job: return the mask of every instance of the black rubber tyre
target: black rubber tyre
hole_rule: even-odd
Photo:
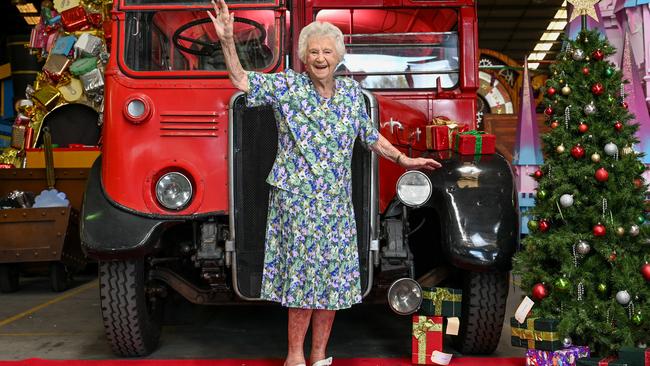
[[[70,281],[70,277],[66,268],[64,264],[60,262],[51,262],[49,265],[49,270],[50,282],[52,291],[57,292],[63,292],[69,288]]]
[[[20,288],[19,281],[19,271],[17,265],[13,264],[0,264],[0,292],[4,293],[8,293],[15,292]]]
[[[491,354],[497,348],[502,331],[509,285],[509,273],[488,273],[466,272],[463,275],[463,291],[462,314],[458,336],[453,338],[455,347],[461,354]]]
[[[142,259],[123,261],[99,262],[99,271],[101,308],[105,332],[114,353],[119,356],[132,357],[144,356],[148,355],[156,349],[159,341],[161,329],[162,305],[147,297],[145,286],[146,273],[144,264]]]

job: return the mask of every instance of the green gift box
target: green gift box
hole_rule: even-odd
[[[534,318],[528,318],[525,323],[521,324],[513,317],[510,322],[511,324],[511,345],[518,347],[522,347],[547,351],[555,351],[563,348],[557,328],[559,321],[554,319]]]
[[[576,360],[576,365],[579,366],[634,366],[624,361],[619,359],[615,356],[611,356],[607,357],[597,357],[581,358]]]
[[[420,314],[430,316],[459,317],[461,316],[462,294],[462,290],[448,288],[434,287],[425,287],[423,290],[423,300],[419,312]]]
[[[650,348],[642,348],[627,346],[625,346],[620,349],[618,354],[619,358],[622,362],[627,362],[628,365],[633,366],[650,366]]]

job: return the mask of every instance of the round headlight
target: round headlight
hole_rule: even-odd
[[[139,118],[145,113],[145,106],[144,102],[138,99],[135,99],[128,102],[127,107],[127,111],[132,117]]]
[[[183,174],[176,172],[172,172],[166,174],[161,177],[156,184],[156,197],[159,203],[164,207],[171,210],[179,210],[185,207],[191,199],[193,194],[192,185],[189,179]]]
[[[428,177],[423,173],[419,171],[407,171],[398,179],[397,186],[397,196],[401,202],[410,207],[417,207],[422,205],[427,202],[431,195],[432,191],[432,185]]]
[[[414,280],[410,278],[402,278],[395,281],[390,287],[387,294],[389,307],[395,312],[400,315],[406,315],[411,314],[418,310],[422,302],[422,290],[419,284]]]

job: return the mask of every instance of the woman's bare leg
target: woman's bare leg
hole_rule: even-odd
[[[326,349],[336,312],[333,310],[324,310],[320,309],[318,310],[313,310],[312,319],[312,342],[310,356],[310,365],[317,361],[322,360],[326,358]]]
[[[288,354],[286,360],[285,366],[293,366],[305,363],[304,348],[304,339],[311,320],[313,309],[288,308]]]

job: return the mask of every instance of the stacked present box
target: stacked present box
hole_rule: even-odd
[[[494,154],[496,149],[496,136],[482,131],[472,130],[468,131],[460,132],[454,135],[453,146],[454,151],[455,151],[462,155],[473,155]]]
[[[438,151],[443,150],[448,150],[452,148],[453,137],[456,133],[461,132],[468,131],[469,127],[465,124],[454,121],[446,117],[439,116],[435,118],[425,127],[426,139],[426,149]]]
[[[32,30],[29,46],[32,54],[45,61],[42,72],[39,72],[33,85],[28,86],[24,98],[16,103],[16,115],[12,126],[10,146],[0,156],[0,165],[6,167],[22,167],[25,156],[25,149],[34,148],[40,134],[43,120],[50,111],[64,104],[77,103],[89,106],[98,112],[101,123],[103,111],[103,69],[108,60],[109,45],[106,41],[110,35],[110,11],[112,7],[112,0],[72,0],[63,2],[46,0],[41,3],[41,20]]]
[[[443,350],[443,326],[446,318],[459,318],[461,315],[462,291],[454,289],[437,287],[425,287],[423,290],[423,301],[418,315],[413,315],[412,354],[412,363],[421,365],[430,364],[437,364],[431,359],[434,352]]]
[[[573,366],[577,365],[578,360],[590,357],[590,349],[586,346],[571,346],[565,347],[562,342],[558,330],[559,321],[554,319],[534,318],[527,318],[524,323],[520,323],[513,317],[511,320],[511,344],[514,346],[528,348],[526,355],[526,362],[528,366],[554,366],[558,365],[569,366]]]

